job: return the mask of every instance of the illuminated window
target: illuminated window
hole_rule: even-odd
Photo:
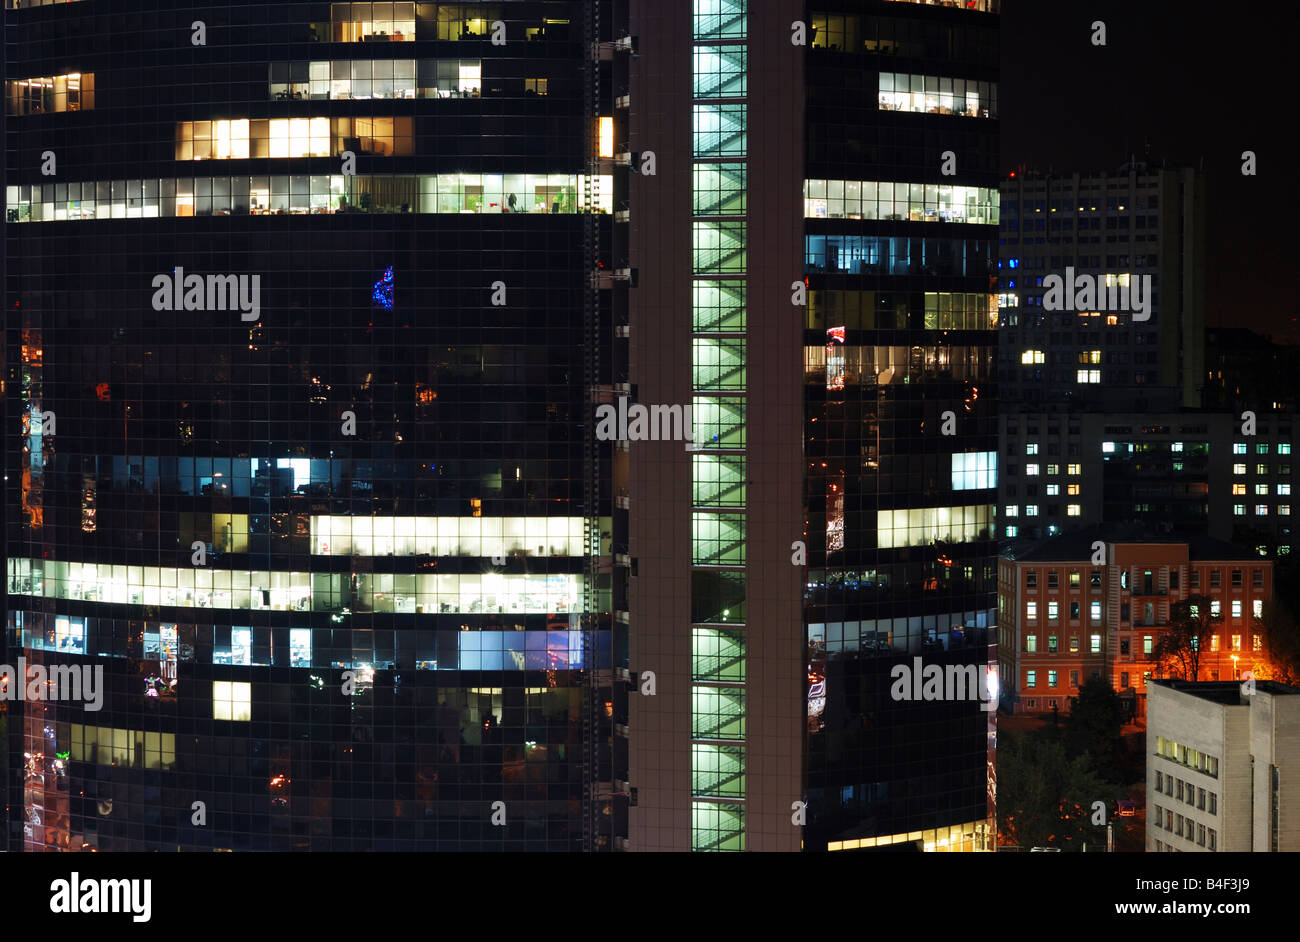
[[[1101,451],[1107,454],[1115,452],[1115,443],[1111,441],[1102,442]]]
[[[982,489],[997,487],[997,453],[993,451],[985,452],[955,453],[951,455],[951,485],[953,490]]]
[[[1048,464],[1046,468],[1046,474],[1050,476],[1054,476],[1059,475],[1059,464]]]
[[[1046,487],[1046,496],[1059,496],[1060,492],[1060,484],[1048,484]]]
[[[1067,487],[1067,496],[1078,496],[1080,493],[1080,484],[1069,484]]]
[[[110,181],[61,184],[57,203],[53,186],[10,186],[6,188],[10,222],[30,222],[119,218],[302,213],[503,213],[570,214],[584,211],[583,176],[570,174],[452,173],[432,174],[318,175],[214,176],[116,181],[110,189]],[[599,192],[599,212],[612,212],[612,179],[606,174],[591,189]],[[395,138],[395,144],[408,144],[410,139]],[[372,145],[371,139],[357,144]]]
[[[1280,504],[1277,508],[1278,515],[1290,515],[1290,504]]]
[[[382,60],[331,60],[274,62],[269,65],[269,99],[274,100],[330,100],[476,98],[481,94],[481,59],[416,59]],[[539,81],[544,95],[546,79],[526,80],[526,86],[536,89]]]
[[[384,156],[413,154],[413,119],[409,117],[348,117],[340,118],[314,117],[281,119],[240,119],[180,122],[176,129],[175,155],[177,160],[272,158],[297,158],[340,154],[346,151]]]
[[[1036,648],[1037,636],[1032,634],[1027,636],[1026,637],[1026,653],[1036,653],[1037,647]]]
[[[1026,455],[1035,455],[1039,454],[1039,445],[1036,443],[1026,443]]]
[[[1045,355],[1043,351],[1030,349],[1022,352],[1021,357],[1021,363],[1025,365],[1045,364]]]
[[[246,722],[251,721],[251,684],[246,682],[213,681],[213,719]]]
[[[331,4],[331,31],[329,36],[317,35],[316,39],[323,41],[328,38],[335,42],[415,42],[415,2],[344,2]],[[456,25],[455,35],[438,35],[439,39],[460,39],[462,30],[479,29],[474,38],[481,38],[487,35],[487,27],[484,19],[487,9],[443,4],[438,9],[440,22],[445,10],[449,22]],[[477,23],[467,18],[474,14],[478,15]]]
[[[1269,512],[1269,507],[1265,504],[1257,504],[1255,507],[1255,516],[1266,516]]]
[[[1090,604],[1090,617],[1092,621],[1099,622],[1102,616],[1101,601],[1092,601]]]
[[[1267,475],[1269,472],[1269,465],[1267,464],[1261,463],[1256,465],[1255,473],[1259,475]]]
[[[1006,527],[1005,530],[1006,537],[1011,538],[1018,538],[1018,526],[1011,525]]]
[[[1010,517],[1017,517],[1019,514],[1019,510],[1018,505],[1005,505],[1005,516]]]
[[[1247,447],[1246,443],[1233,443],[1233,455],[1243,455],[1247,454]]]
[[[1231,603],[1231,612],[1233,618],[1241,618],[1243,611],[1243,604],[1241,600],[1233,600]]]
[[[612,117],[602,116],[599,120],[599,156],[603,158],[614,158],[614,125]]]
[[[70,73],[64,75],[5,81],[9,115],[29,115],[94,109],[94,73]]]
[[[963,292],[925,292],[924,328],[928,330],[939,329],[992,330],[998,328],[999,318],[995,295]],[[849,203],[854,194],[851,188],[853,184],[845,182],[845,209],[848,216]],[[845,291],[838,293],[848,301],[856,292]],[[832,192],[827,192],[827,203],[833,206],[835,201]],[[864,206],[863,211],[865,216],[868,207]]]
[[[879,76],[879,89],[878,106],[881,111],[897,111],[991,118],[997,118],[997,83],[958,78],[939,77],[913,74],[881,72]],[[870,51],[879,51],[869,46]],[[897,46],[891,50],[897,53]]]
[[[1031,688],[1036,686],[1036,670],[1026,670],[1026,687]]]
[[[1090,634],[1090,653],[1095,654],[1101,653],[1101,634]]]
[[[1210,652],[1219,652],[1219,634],[1215,634],[1210,636]]]
[[[1154,637],[1151,635],[1145,635],[1143,638],[1143,653],[1149,655],[1153,653],[1154,647]]]
[[[175,766],[175,734],[107,727],[88,726],[69,723],[68,756],[74,761],[123,768],[142,768],[156,770],[172,770]]]
[[[1048,670],[1048,688],[1055,687],[1057,684],[1058,670]]]
[[[1291,485],[1288,483],[1279,483],[1277,486],[1277,496],[1289,496],[1291,493]]]
[[[1244,516],[1246,512],[1246,508],[1244,504],[1233,504],[1233,514],[1237,516]]]
[[[1039,512],[1039,509],[1037,505],[1026,505],[1026,516],[1037,516]]]
[[[1211,602],[1211,614],[1213,617],[1217,617],[1221,615],[1221,600],[1213,599]]]
[[[1093,365],[1101,363],[1101,350],[1084,350],[1077,353],[1077,362],[1081,364],[1091,364]]]
[[[1246,475],[1246,465],[1243,463],[1233,463],[1233,475]]]
[[[1288,455],[1292,453],[1292,447],[1290,443],[1279,443],[1277,447],[1277,453],[1280,455]]]
[[[1267,496],[1269,492],[1269,485],[1265,483],[1266,484],[1255,484],[1255,492],[1256,496]]]
[[[845,181],[841,179],[806,179],[803,183],[803,216],[815,220],[847,218],[851,220],[908,220],[912,222],[962,222],[996,226],[998,222],[998,191],[991,187],[872,181]],[[969,327],[977,330],[997,326],[997,296],[979,296],[978,304],[969,305],[971,318],[963,317],[963,311],[951,312],[949,299],[964,299],[965,295],[950,295],[946,292],[930,292],[937,295],[935,305],[927,304],[926,330]]]
[[[1245,483],[1234,483],[1232,486],[1232,495],[1240,495],[1244,496],[1247,492],[1247,487]]]
[[[1069,463],[1067,466],[1067,474],[1070,476],[1077,476],[1081,475],[1081,464],[1077,463]]]
[[[1040,465],[1036,463],[1026,464],[1025,469],[1025,474],[1028,476],[1037,476],[1040,472]]]
[[[344,595],[352,596],[369,611],[419,613],[483,610],[519,613],[572,612],[581,593],[582,575],[558,573],[359,573],[353,586],[345,591],[346,574],[253,570],[232,575],[229,570],[200,572],[191,567],[118,567],[106,564],[46,560],[35,563],[41,579],[33,576],[33,560],[10,557],[8,561],[10,595],[25,594],[119,605],[175,606],[214,609],[336,612],[345,605]],[[369,518],[355,517],[353,524]]]
[[[1071,517],[1076,517],[1081,515],[1081,504],[1067,504],[1067,515]]]
[[[990,505],[952,506],[877,511],[877,545],[881,548],[927,545],[938,541],[967,542],[987,538],[994,508],[991,504]]]
[[[1059,617],[1059,602],[1055,601],[1048,601],[1048,618],[1052,620],[1057,620]]]
[[[1096,384],[1101,382],[1101,370],[1078,370],[1076,373],[1076,382],[1083,384]]]

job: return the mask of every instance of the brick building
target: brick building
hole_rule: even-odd
[[[1020,548],[1012,546],[999,562],[999,664],[1004,706],[1014,712],[1066,712],[1081,683],[1093,676],[1105,676],[1122,696],[1131,700],[1135,715],[1144,715],[1147,681],[1158,673],[1154,652],[1162,632],[1168,628],[1171,606],[1193,595],[1208,595],[1223,618],[1202,648],[1198,676],[1202,681],[1232,680],[1263,660],[1262,641],[1255,629],[1255,618],[1272,593],[1272,563],[1226,543],[1198,535],[1157,534],[1134,525],[1094,526]],[[1104,564],[1093,565],[1096,543],[1104,543]]]

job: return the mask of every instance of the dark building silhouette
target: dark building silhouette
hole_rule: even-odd
[[[103,668],[102,710],[71,699],[4,699],[7,845],[11,850],[978,850],[992,847],[994,722],[973,695],[994,671],[999,4],[698,1],[690,6],[566,0],[456,4],[413,2],[8,2],[6,25],[4,417],[23,440],[6,455],[7,664]],[[891,672],[918,657],[976,678],[962,702],[894,699]],[[689,419],[690,435],[601,432],[602,406]]]
[[[612,619],[610,445],[595,441],[586,387],[609,382],[609,287],[591,274],[608,267],[612,166],[600,157],[600,116],[611,114],[609,61],[587,54],[610,28],[586,3],[71,2],[49,5],[9,0],[6,16],[5,423],[23,439],[6,453],[7,663],[103,667],[102,710],[67,701],[6,701],[6,840],[9,850],[613,850],[626,834],[626,630]]]
[[[994,715],[976,702],[895,700],[891,677],[899,665],[972,666],[982,686],[995,667],[996,550],[993,515],[997,476],[996,279],[998,204],[998,19],[995,5],[887,3],[815,5],[810,13],[814,36],[806,64],[805,177],[805,272],[809,293],[804,325],[807,540],[809,548],[805,609],[809,664],[806,848],[835,850],[872,849],[913,843],[926,850],[992,850]]]

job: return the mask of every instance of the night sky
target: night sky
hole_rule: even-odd
[[[1003,172],[1019,168],[1067,172],[1115,169],[1132,155],[1205,168],[1208,196],[1206,326],[1245,326],[1287,342],[1300,343],[1300,314],[1295,281],[1300,213],[1282,196],[1297,188],[1300,116],[1300,14],[1293,3],[1203,5],[1162,0],[1003,0],[1000,106]],[[1246,149],[1256,152],[1257,176],[1242,177],[1240,154]],[[1091,23],[1099,19],[1107,25],[1107,46],[1093,47]]]

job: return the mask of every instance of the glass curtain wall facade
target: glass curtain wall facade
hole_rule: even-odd
[[[21,438],[6,454],[7,621],[1,662],[103,669],[100,704],[4,692],[6,844],[9,850],[614,850],[626,831],[626,749],[625,632],[611,618],[609,457],[591,438],[585,383],[609,383],[609,355],[596,341],[610,305],[593,272],[609,266],[608,168],[595,155],[603,62],[589,54],[598,3],[191,3],[147,14],[126,0],[49,4],[8,2],[6,81],[81,75],[81,98],[11,94],[6,124],[5,424]],[[261,127],[284,145],[249,148]]]
[[[692,388],[696,452],[692,457],[692,849],[698,851],[745,851],[746,661],[744,587],[746,576],[746,433],[747,161],[747,0],[694,0],[693,49]]]
[[[805,187],[807,303],[804,328],[807,539],[809,548],[805,609],[808,652],[807,850],[854,850],[909,844],[925,850],[992,850],[994,717],[974,699],[928,701],[897,697],[891,670],[921,663],[970,668],[981,684],[994,684],[996,424],[997,67],[997,17],[982,4],[956,9],[908,2],[820,3],[809,10]]]

